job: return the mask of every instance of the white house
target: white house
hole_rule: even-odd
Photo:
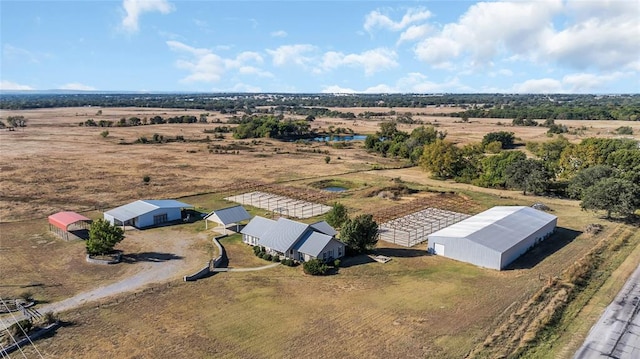
[[[434,254],[474,264],[478,266],[500,270],[504,268],[536,244],[550,236],[555,230],[558,217],[533,208],[522,206],[498,206],[471,217],[428,235],[428,251]]]
[[[345,245],[341,242],[334,238],[336,231],[327,223],[323,221],[312,224],[307,224],[283,218],[274,221],[256,215],[241,231],[243,238],[243,242],[255,246],[262,246],[270,253],[302,262],[317,258],[326,261],[343,257],[345,253]]]
[[[170,222],[177,221],[182,219],[182,209],[194,208],[193,206],[176,200],[140,200],[118,207],[103,213],[103,218],[113,225],[119,225],[123,226],[128,225],[138,228],[144,228],[162,225]]]

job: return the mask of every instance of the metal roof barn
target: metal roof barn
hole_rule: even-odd
[[[175,200],[140,200],[115,208],[104,213],[104,219],[115,225],[120,225],[124,226],[129,225],[139,228],[143,228],[161,225],[170,222],[182,219],[182,209],[193,208],[192,205]]]
[[[428,249],[431,253],[488,268],[500,270],[504,268],[536,244],[550,236],[555,230],[557,223],[557,217],[547,213],[525,206],[498,206],[471,217],[428,235]]]
[[[67,211],[59,212],[52,215],[48,216],[49,227],[50,231],[56,234],[62,238],[68,240],[71,238],[83,238],[88,237],[88,229],[91,222],[91,219],[75,212]]]
[[[251,215],[240,205],[236,206],[215,210],[208,214],[204,217],[207,230],[208,228],[208,221],[212,221],[217,223],[224,228],[224,232],[226,235],[227,228],[229,225],[236,224],[236,232],[240,222],[251,219]]]

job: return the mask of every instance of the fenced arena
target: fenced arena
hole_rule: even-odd
[[[302,219],[321,215],[329,211],[332,207],[323,204],[306,201],[260,191],[250,192],[232,196],[225,198],[226,200],[267,210],[278,215]]]
[[[461,213],[433,208],[428,208],[423,210],[398,218],[382,223],[379,227],[379,239],[402,246],[411,247],[427,240],[427,236],[436,231],[456,223],[470,217],[469,215]]]
[[[379,234],[381,240],[403,246],[408,247],[427,241],[427,235],[467,218],[482,211],[478,204],[468,198],[452,193],[441,193],[415,199],[409,202],[383,209],[373,214],[374,219],[379,223]]]

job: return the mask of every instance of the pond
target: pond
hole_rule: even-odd
[[[367,136],[365,135],[333,135],[331,136],[327,136],[317,137],[313,138],[313,141],[318,142],[340,141],[354,141],[365,140]]]
[[[333,192],[343,192],[347,190],[347,188],[343,187],[333,186],[329,186],[331,187],[326,187],[322,189],[328,191]]]

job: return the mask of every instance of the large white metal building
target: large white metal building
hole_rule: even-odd
[[[522,206],[498,206],[471,217],[428,235],[428,249],[430,253],[477,265],[483,267],[501,270],[520,256],[537,243],[549,237],[555,230],[557,223],[557,217],[530,207]]]
[[[125,226],[128,225],[138,228],[145,228],[155,226],[163,225],[169,222],[180,220],[182,219],[182,209],[193,208],[193,206],[176,200],[140,200],[115,208],[104,213],[103,217],[113,225]]]

